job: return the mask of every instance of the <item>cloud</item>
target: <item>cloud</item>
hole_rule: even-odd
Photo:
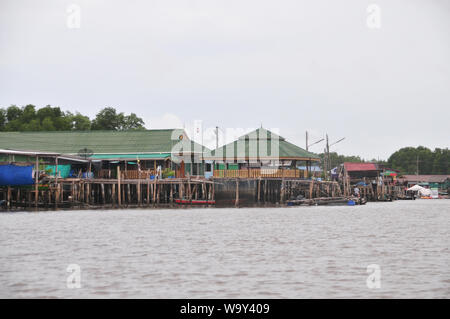
[[[183,123],[181,119],[176,115],[171,113],[165,113],[161,116],[155,116],[145,117],[144,119],[145,125],[147,129],[164,129],[179,128],[183,128]]]

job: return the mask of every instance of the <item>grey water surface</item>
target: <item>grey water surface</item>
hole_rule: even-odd
[[[98,210],[0,213],[0,297],[11,298],[226,298],[450,298],[450,200],[417,200],[368,204],[364,206],[249,208],[144,209],[124,210]],[[371,273],[366,268],[370,265],[378,265],[380,288],[369,288],[366,282]],[[81,288],[70,288],[68,265],[78,264]]]

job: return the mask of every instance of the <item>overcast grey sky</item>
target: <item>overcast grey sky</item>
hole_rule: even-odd
[[[343,154],[385,159],[394,151],[405,146],[449,147],[450,89],[450,1],[414,0],[367,1],[363,0],[331,1],[267,0],[171,0],[129,1],[0,0],[0,107],[31,104],[42,107],[48,104],[94,117],[101,107],[110,106],[127,113],[133,112],[144,118],[148,128],[158,128],[188,126],[195,120],[203,120],[204,129],[215,127],[245,129],[255,127],[278,128],[280,134],[301,147],[305,145],[305,130],[310,131],[311,139],[315,140],[329,134],[330,142],[345,137],[344,141],[331,149]],[[370,28],[367,23],[368,16],[375,13],[367,7],[373,3],[380,8],[380,28]],[[80,28],[74,28],[73,11],[66,11],[72,3],[80,8]],[[204,142],[210,146],[215,145],[210,129],[205,132]],[[318,144],[310,149],[320,153],[324,144]]]

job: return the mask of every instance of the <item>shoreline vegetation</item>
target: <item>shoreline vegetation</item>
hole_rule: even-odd
[[[50,105],[37,109],[35,105],[30,104],[20,107],[13,105],[6,108],[0,108],[0,132],[27,131],[67,131],[112,130],[116,131],[137,130],[145,130],[146,123],[134,113],[126,115],[112,107],[106,107],[100,110],[92,121],[89,117],[78,112],[62,111],[60,107],[53,107]],[[447,148],[444,149],[438,148],[431,150],[427,147],[420,146],[416,147],[404,147],[391,154],[387,160],[379,160],[375,159],[367,160],[355,155],[349,156],[330,152],[330,161],[336,166],[346,162],[373,162],[384,165],[397,170],[402,174],[417,174],[417,170],[422,174],[436,175],[441,174],[449,174],[450,158],[450,150]],[[325,155],[322,153],[318,153],[321,160],[320,166],[322,166]]]

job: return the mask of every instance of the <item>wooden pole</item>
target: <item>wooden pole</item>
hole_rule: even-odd
[[[138,199],[137,201],[139,206],[141,206],[141,182],[139,177],[137,187],[137,195]]]
[[[103,206],[106,202],[105,199],[105,194],[104,185],[102,182],[101,186],[101,190],[102,200]]]
[[[261,186],[261,179],[259,176],[258,180],[257,191],[257,201],[259,205],[260,202]]]
[[[239,205],[239,180],[237,177],[236,182],[236,193],[235,206],[238,207]]]
[[[9,186],[7,186],[7,208],[10,209],[11,205],[11,187]]]
[[[55,156],[55,180],[57,184],[58,181],[58,156]]]
[[[150,202],[150,196],[149,198],[150,192],[150,181],[148,178],[147,183],[147,188],[146,192],[147,190],[146,198],[147,202],[147,206],[149,206]]]
[[[36,209],[38,205],[38,181],[39,169],[39,165],[38,156],[36,156],[35,173],[35,205]]]
[[[157,186],[157,202],[159,205],[160,201],[160,197],[161,193],[162,185],[159,181],[159,179],[156,186]]]
[[[189,200],[192,200],[191,189],[191,185],[190,178],[191,180],[191,175],[189,175],[188,180],[188,187],[187,196]]]
[[[116,187],[115,186],[117,185],[113,184],[112,183],[111,194],[111,201],[113,206],[116,202],[116,189],[115,189]]]
[[[152,188],[153,192],[153,204],[157,203],[156,202],[156,190],[157,192],[156,187],[157,189],[156,180],[156,174],[154,179],[153,186],[153,190]]]
[[[131,204],[131,192],[130,190],[131,186],[128,182],[127,185],[127,204]]]
[[[87,199],[86,203],[90,203],[91,195],[91,183],[89,183],[85,186],[87,186]],[[89,161],[88,169],[88,173],[87,176],[89,180],[91,173],[91,169],[92,163],[90,159]]]
[[[121,204],[121,176],[120,167],[118,164],[117,169],[117,182],[118,198],[118,205],[120,208]]]

